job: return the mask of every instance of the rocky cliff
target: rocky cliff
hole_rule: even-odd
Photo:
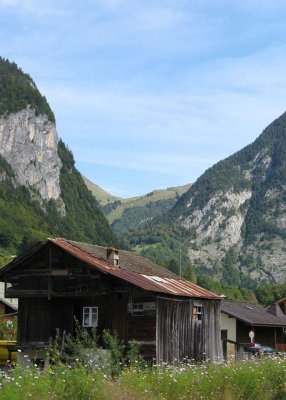
[[[15,180],[17,184],[24,185],[38,192],[44,200],[59,200],[61,195],[59,180],[62,164],[60,159],[57,154],[58,140],[55,124],[49,121],[46,115],[36,115],[34,110],[28,108],[16,113],[12,113],[0,118],[0,154],[11,166],[15,174]]]
[[[189,248],[189,257],[192,263],[196,266],[198,273],[208,274],[220,279],[225,279],[227,275],[229,283],[239,283],[264,282],[282,283],[286,281],[286,178],[286,113],[270,124],[256,141],[232,156],[220,162],[205,172],[185,195],[178,202],[173,212],[173,216],[190,233]],[[228,257],[231,251],[232,257]]]

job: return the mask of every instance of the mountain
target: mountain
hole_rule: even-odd
[[[91,242],[106,245],[116,245],[118,242],[111,230],[106,219],[100,210],[92,194],[87,188],[79,172],[77,171],[72,153],[58,137],[55,124],[55,117],[46,99],[40,93],[31,77],[14,64],[0,57],[0,251],[2,255],[21,251],[36,241],[40,240],[52,235],[66,236],[75,240]]]
[[[170,250],[170,242],[174,251],[168,256],[174,258],[177,266],[179,262],[179,245],[185,246],[188,257],[198,274],[216,278],[226,283],[254,287],[258,283],[284,283],[286,279],[286,125],[286,112],[266,128],[258,138],[251,144],[207,170],[191,187],[187,192],[180,197],[174,207],[166,214],[147,226],[132,232],[128,237],[129,242],[151,257],[159,250],[163,255]]]
[[[113,195],[107,192],[99,186],[91,181],[89,179],[82,175],[82,177],[87,187],[92,193],[93,195],[101,206],[103,206],[112,202],[119,201],[117,200],[122,200],[121,198]]]
[[[163,214],[172,208],[175,204],[179,196],[186,192],[190,188],[191,184],[159,190],[155,190],[145,195],[124,199],[110,195],[98,186],[84,178],[85,182],[101,206],[103,212],[107,218],[114,232],[119,236],[127,233],[131,229],[135,229],[144,224]]]

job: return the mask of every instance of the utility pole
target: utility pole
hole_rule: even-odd
[[[181,243],[180,241],[179,246],[179,275],[181,278],[182,272],[182,246],[189,240],[191,239],[187,238]]]
[[[179,275],[181,278],[181,242],[179,245]]]

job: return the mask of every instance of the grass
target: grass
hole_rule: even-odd
[[[1,378],[0,400],[24,400],[28,399],[37,400],[49,400],[53,399],[62,400],[107,400],[111,399],[108,388],[108,384],[106,381],[106,376],[101,372],[97,370],[92,373],[86,370],[83,366],[77,365],[76,367],[70,368],[66,366],[59,366],[55,369],[43,372],[34,367],[29,370],[23,371],[17,368],[14,371],[6,372]]]
[[[126,386],[133,390],[136,394],[135,399],[150,399],[179,400],[188,399],[197,400],[201,399],[206,400],[271,400],[286,399],[286,361],[265,359],[258,362],[251,361],[243,362],[236,364],[207,364],[194,366],[182,367],[178,369],[166,368],[152,369],[142,374],[129,371],[124,373],[121,381],[121,385]]]
[[[103,189],[97,185],[95,184],[87,178],[82,175],[82,177],[85,183],[88,188],[92,193],[97,200],[98,200],[101,205],[105,205],[109,203],[117,200],[121,200],[121,198],[113,195],[107,192]]]
[[[278,358],[266,358],[255,361],[244,361],[237,363],[183,365],[179,367],[163,366],[156,367],[136,366],[123,367],[121,373],[116,377],[106,374],[106,370],[95,368],[91,369],[80,363],[70,365],[58,364],[45,371],[40,371],[36,366],[24,371],[18,368],[13,369],[2,374],[0,378],[0,400],[48,400],[52,399],[61,400],[129,400],[133,399],[140,400],[188,400],[279,400],[286,399],[286,360]]]

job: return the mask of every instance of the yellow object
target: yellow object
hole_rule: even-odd
[[[2,340],[0,340],[0,364],[5,364],[13,362],[14,364],[17,360],[17,354],[16,341]],[[11,357],[11,360],[8,358]]]

